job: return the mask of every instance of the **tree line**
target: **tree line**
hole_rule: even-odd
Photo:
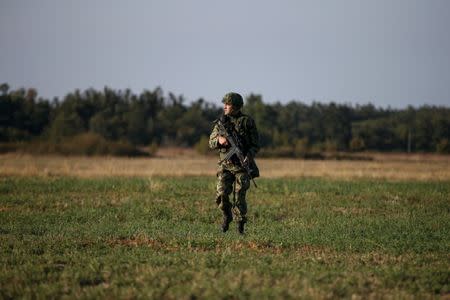
[[[138,95],[129,90],[116,90],[106,87],[102,90],[88,89],[84,91],[75,90],[69,93],[61,100],[56,99],[51,100],[40,98],[34,88],[11,90],[7,83],[0,85],[0,141],[3,145],[39,143],[53,146],[71,141],[70,147],[78,148],[81,142],[88,140],[92,148],[97,144],[119,143],[134,148],[166,146],[196,147],[199,152],[207,153],[207,140],[212,127],[212,122],[221,114],[222,108],[201,98],[188,103],[182,95],[164,94],[161,88],[143,91]],[[314,102],[308,105],[299,101],[292,101],[288,103],[265,103],[261,95],[251,94],[245,98],[244,111],[255,119],[259,132],[263,155],[305,157],[323,152],[354,151],[374,151],[429,152],[450,153],[450,108],[446,107],[424,106],[417,108],[411,106],[403,109],[382,108],[376,107],[372,104],[356,105]]]

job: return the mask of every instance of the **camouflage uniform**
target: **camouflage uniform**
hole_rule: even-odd
[[[242,143],[242,149],[243,155],[251,158],[253,171],[250,177],[240,164],[239,160],[234,156],[229,160],[224,162],[218,166],[216,194],[216,203],[222,211],[225,219],[226,227],[223,231],[228,230],[228,225],[232,218],[232,210],[241,227],[238,232],[243,233],[243,225],[247,220],[246,216],[247,212],[246,193],[250,186],[251,177],[259,177],[259,172],[253,160],[259,149],[259,139],[257,129],[254,120],[249,116],[239,111],[242,106],[242,99],[237,104],[236,111],[229,115],[232,124],[238,136]],[[218,151],[221,159],[225,157],[230,147],[224,147],[218,143],[219,131],[217,124],[213,128],[209,141],[209,147]],[[235,106],[234,102],[236,95],[241,98],[240,94],[230,93],[223,98],[223,103],[233,104],[233,109]],[[233,184],[235,184],[235,202],[231,204],[230,195],[233,191]]]

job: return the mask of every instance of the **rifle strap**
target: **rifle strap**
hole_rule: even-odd
[[[236,205],[236,176],[235,179],[233,182],[233,200],[232,207],[234,208]]]

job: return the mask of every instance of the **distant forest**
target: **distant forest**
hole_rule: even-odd
[[[222,107],[200,99],[188,103],[183,97],[169,93],[166,97],[161,88],[146,90],[136,95],[130,90],[116,90],[106,87],[102,90],[90,89],[68,93],[63,99],[41,99],[34,88],[11,90],[5,82],[0,87],[0,152],[21,151],[47,153],[104,154],[133,155],[154,150],[161,146],[195,147],[199,152],[207,153],[207,141],[214,121],[221,113]],[[264,103],[262,95],[250,94],[245,99],[244,111],[255,119],[260,135],[263,156],[277,156],[306,157],[319,153],[375,151],[390,152],[427,152],[450,153],[450,108],[433,106],[409,107],[403,109],[381,108],[371,104],[357,105],[313,102],[309,105],[296,100],[286,103]]]

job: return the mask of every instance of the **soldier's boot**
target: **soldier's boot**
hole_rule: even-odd
[[[244,228],[246,221],[244,220],[242,220],[238,222],[238,230],[239,234],[244,234]]]
[[[223,221],[221,227],[223,232],[224,232],[228,231],[229,227],[229,225],[232,221],[233,219],[231,211],[229,212],[223,212]]]

